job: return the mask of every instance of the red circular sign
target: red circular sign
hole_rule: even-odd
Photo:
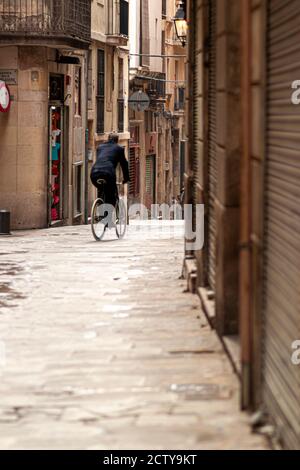
[[[0,112],[8,112],[10,108],[11,103],[10,92],[5,82],[1,81],[0,82]]]

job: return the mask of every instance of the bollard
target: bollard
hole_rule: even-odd
[[[0,210],[0,236],[3,235],[10,235],[10,212],[6,210]]]

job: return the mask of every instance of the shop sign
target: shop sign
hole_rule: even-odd
[[[2,112],[4,113],[9,111],[10,106],[11,102],[10,93],[8,88],[5,82],[0,80],[0,112]]]
[[[17,77],[17,70],[11,69],[0,69],[0,80],[5,82],[8,85],[17,85],[18,80]]]

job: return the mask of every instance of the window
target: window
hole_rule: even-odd
[[[75,111],[75,115],[80,116],[81,116],[81,69],[80,67],[76,67],[75,72],[75,94],[74,99]]]
[[[145,114],[145,124],[146,132],[153,132],[154,130],[154,119],[153,112],[151,111],[146,111]]]
[[[185,106],[185,88],[183,87],[179,87],[178,90],[178,96],[179,108],[180,110],[184,110]]]
[[[124,132],[124,82],[123,63],[123,59],[119,57],[119,61],[118,82],[118,132]]]
[[[120,0],[120,34],[128,37],[128,33],[129,27],[128,29],[129,19],[129,13],[128,0]]]
[[[88,108],[89,110],[93,109],[93,72],[92,55],[92,51],[89,51],[88,54]]]
[[[49,100],[52,101],[58,101],[63,102],[64,100],[64,75],[52,74],[51,73],[50,78],[49,89],[50,87],[49,94]]]
[[[166,0],[162,0],[162,15],[165,19],[166,15],[166,11],[167,13],[166,8]]]
[[[175,101],[175,109],[176,111],[185,109],[185,88],[183,87],[178,87],[176,88]]]
[[[97,134],[104,134],[104,112],[105,90],[105,53],[103,49],[98,49],[98,69],[97,92]]]

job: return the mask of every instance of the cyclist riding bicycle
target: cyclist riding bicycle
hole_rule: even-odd
[[[93,185],[99,190],[100,188],[98,181],[101,180],[105,180],[106,184],[104,185],[105,203],[110,204],[115,207],[117,202],[118,194],[116,179],[116,169],[119,163],[121,165],[123,176],[123,184],[130,182],[128,162],[125,156],[125,151],[123,147],[118,144],[119,137],[116,133],[111,133],[107,142],[100,145],[97,150],[97,159],[91,170],[91,180]]]

